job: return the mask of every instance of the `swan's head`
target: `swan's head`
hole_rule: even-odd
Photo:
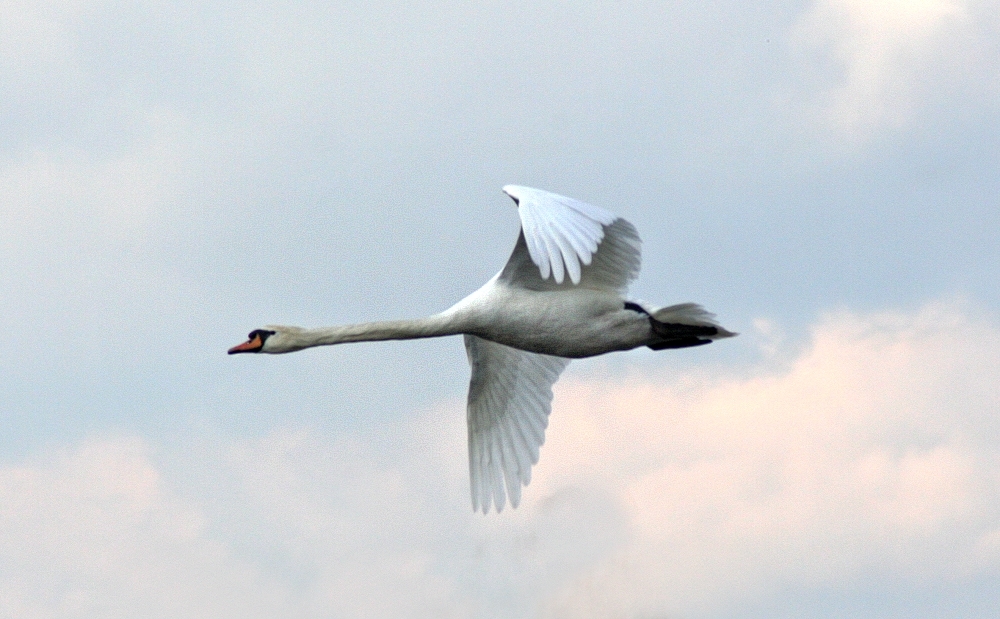
[[[228,354],[247,353],[263,353],[276,354],[296,351],[303,348],[299,335],[303,330],[297,327],[279,326],[267,326],[262,328],[251,331],[246,342],[233,347],[228,350]]]

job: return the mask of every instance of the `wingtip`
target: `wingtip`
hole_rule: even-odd
[[[518,194],[518,186],[509,184],[502,187],[502,192],[512,199],[517,207],[521,206],[520,205],[520,197],[516,194]]]

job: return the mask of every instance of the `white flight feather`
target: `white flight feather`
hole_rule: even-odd
[[[465,343],[472,373],[469,392],[467,413],[470,475],[473,508],[487,514],[494,505],[498,512],[505,507],[505,493],[514,508],[519,504],[521,486],[530,483],[531,466],[537,463],[551,406],[552,386],[569,363],[570,359],[522,351],[471,335],[465,335]]]
[[[581,201],[545,191],[516,185],[504,186],[504,191],[517,201],[519,214],[527,247],[532,260],[538,267],[542,280],[548,279],[551,274],[557,284],[562,283],[567,271],[573,284],[579,284],[581,280],[581,264],[590,265],[593,255],[605,234],[605,228],[618,218],[609,211]]]

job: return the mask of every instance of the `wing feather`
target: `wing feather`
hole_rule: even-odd
[[[542,232],[539,237],[547,255],[547,261],[551,269],[553,277],[557,283],[561,283],[564,278],[563,259],[549,222],[543,220],[538,224],[538,229]]]
[[[588,265],[592,262],[592,255],[596,252],[601,239],[594,236],[587,230],[578,224],[573,218],[569,218],[565,223],[566,228],[570,232],[569,238],[573,245],[575,251],[583,264]]]
[[[465,335],[465,343],[472,372],[467,410],[471,498],[474,510],[487,513],[494,507],[501,512],[508,498],[515,508],[520,501],[521,487],[530,483],[532,466],[537,462],[551,408],[552,386],[569,363],[569,359],[521,351],[471,335]]]
[[[549,254],[545,245],[543,236],[536,234],[525,237],[531,261],[537,265],[543,279],[548,279],[551,272]],[[534,210],[529,209],[523,214],[519,212],[522,222],[522,230],[526,227],[534,231],[540,227]]]
[[[549,234],[558,247],[567,272],[570,276],[571,281],[575,283],[579,283],[581,275],[581,257],[578,253],[576,248],[567,237],[568,229],[562,229],[550,224],[548,227]],[[584,251],[584,256],[589,259],[590,255]],[[572,237],[574,235],[570,234],[568,236]],[[561,278],[556,277],[557,281]]]
[[[604,209],[573,199],[536,189],[510,185],[503,188],[517,203],[522,226],[517,244],[500,277],[506,283],[534,290],[556,290],[574,285],[623,293],[638,274],[641,262],[641,242],[635,229],[629,222]]]

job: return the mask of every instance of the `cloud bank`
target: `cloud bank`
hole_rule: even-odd
[[[678,617],[850,615],[858,599],[871,599],[887,615],[915,612],[926,590],[935,590],[938,609],[973,616],[995,606],[1000,567],[1000,329],[994,319],[960,303],[933,303],[913,312],[833,313],[818,322],[807,345],[795,354],[783,347],[763,365],[741,375],[654,372],[613,380],[578,372],[559,385],[546,445],[521,509],[488,518],[470,513],[460,402],[451,402],[370,432],[329,436],[304,427],[241,440],[200,433],[181,449],[124,437],[95,437],[64,451],[42,453],[0,471],[0,615],[26,617],[325,616],[482,617]]]
[[[792,48],[805,59],[827,85],[815,84],[814,96],[821,116],[834,128],[862,140],[870,138],[872,131],[884,127],[898,128],[910,122],[918,110],[944,93],[954,91],[971,75],[989,75],[993,54],[989,52],[995,38],[995,20],[984,16],[996,11],[997,5],[991,0],[818,0],[801,17],[791,32]],[[995,96],[996,92],[987,85],[985,90]]]
[[[834,590],[845,596],[892,582],[960,584],[986,572],[995,575],[1000,557],[1000,479],[997,475],[1000,397],[997,330],[949,305],[931,305],[914,314],[830,315],[815,329],[810,346],[783,371],[734,380],[687,376],[666,389],[647,379],[609,389],[596,384],[570,387],[563,402],[577,419],[553,418],[551,435],[561,437],[545,456],[559,461],[563,484],[575,478],[582,485],[595,468],[606,476],[633,524],[630,543],[598,571],[597,582],[616,574],[621,580],[607,614],[635,600],[645,600],[639,610],[688,616],[723,599],[739,607],[803,588]],[[570,609],[596,578],[569,583],[561,599]]]

